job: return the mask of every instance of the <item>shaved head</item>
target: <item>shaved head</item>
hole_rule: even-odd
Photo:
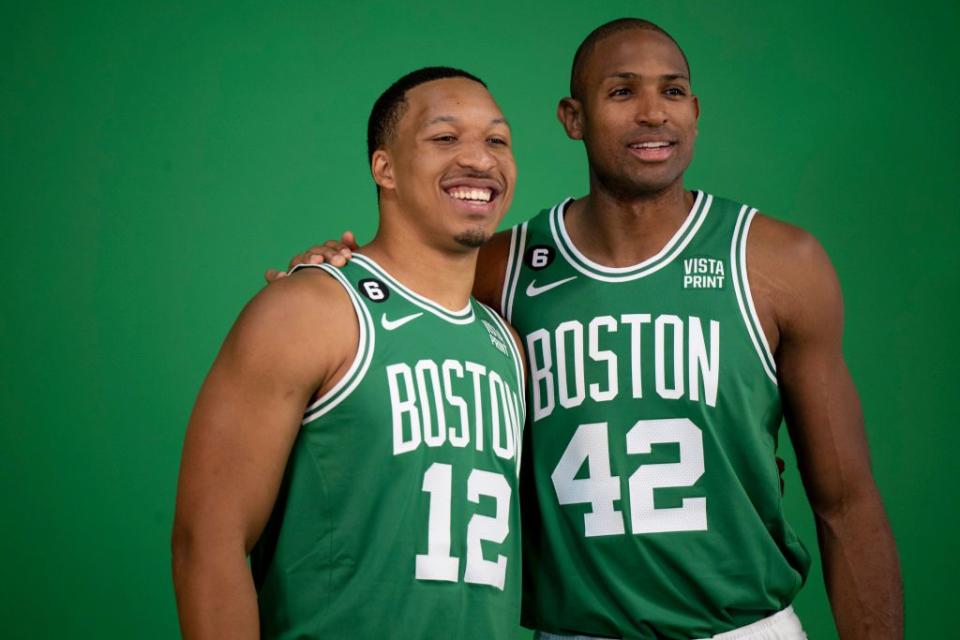
[[[578,100],[582,99],[583,93],[584,71],[591,56],[599,43],[610,36],[626,31],[636,29],[654,31],[663,35],[673,42],[681,54],[686,65],[688,78],[690,77],[690,70],[689,63],[683,50],[672,36],[653,22],[638,18],[620,18],[601,25],[592,31],[582,42],[575,53],[571,70],[570,87],[570,96]]]

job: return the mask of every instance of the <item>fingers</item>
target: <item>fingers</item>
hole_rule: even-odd
[[[341,243],[346,246],[346,248],[352,251],[359,249],[354,233],[348,230],[342,234]]]
[[[320,245],[315,245],[307,250],[293,257],[287,267],[291,269],[298,264],[310,264],[317,265],[327,263],[339,267],[345,266],[352,257],[352,251],[358,248],[354,234],[348,230],[341,236],[341,241],[329,240]]]
[[[283,278],[288,275],[285,271],[280,271],[271,268],[265,272],[264,277],[268,284]]]
[[[307,253],[308,259],[311,264],[321,264],[325,262],[337,266],[344,266],[352,256],[351,249],[342,243],[332,240],[328,240],[322,245],[318,245],[311,248]]]

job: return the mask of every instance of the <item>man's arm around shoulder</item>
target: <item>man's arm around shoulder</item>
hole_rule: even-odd
[[[267,523],[304,410],[313,395],[332,386],[348,367],[357,347],[358,330],[354,311],[345,290],[328,275],[311,269],[265,288],[246,306],[226,339],[200,391],[186,433],[179,480],[172,541],[174,582],[182,632],[185,638],[259,638],[259,625],[256,594],[246,557]]]
[[[827,590],[840,636],[845,640],[903,638],[902,583],[894,539],[872,474],[859,398],[842,354],[843,310],[842,296],[836,273],[823,247],[808,232],[758,215],[748,241],[748,265],[751,282],[760,283],[760,300],[775,325],[775,354],[785,415],[804,484],[815,516]]]

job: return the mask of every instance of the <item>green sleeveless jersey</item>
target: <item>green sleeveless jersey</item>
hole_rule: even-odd
[[[673,238],[658,254],[635,266],[614,269],[594,263],[574,247],[564,227],[565,202],[514,228],[501,308],[525,340],[530,388],[524,487],[524,625],[548,631],[644,639],[706,637],[757,621],[789,605],[807,575],[809,555],[784,519],[775,454],[781,411],[774,361],[754,311],[744,261],[747,234],[755,209],[698,192],[692,210]]]
[[[308,407],[289,459],[274,511],[251,556],[263,638],[418,638],[511,639],[519,622],[521,582],[518,474],[522,427],[525,415],[521,356],[502,318],[473,299],[461,312],[451,312],[406,288],[370,259],[357,254],[343,270],[319,265],[347,289],[359,322],[359,348],[351,367],[335,387]]]

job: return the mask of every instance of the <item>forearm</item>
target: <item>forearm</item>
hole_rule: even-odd
[[[833,511],[817,515],[817,527],[825,581],[839,635],[842,640],[899,640],[903,638],[903,597],[899,561],[892,533],[878,495],[874,494]]]
[[[225,549],[223,545],[188,543],[174,544],[173,563],[173,576],[182,635],[185,640],[228,639],[259,639],[259,620],[256,594],[250,569],[242,548]]]

